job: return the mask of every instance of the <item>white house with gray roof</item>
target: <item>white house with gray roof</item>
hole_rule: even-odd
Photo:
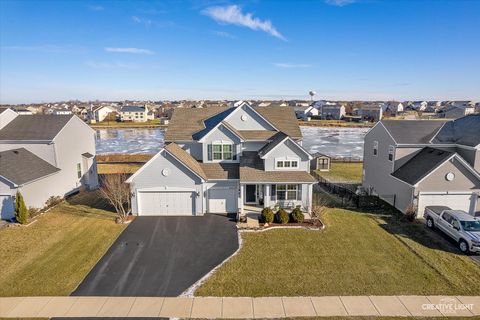
[[[92,189],[97,187],[98,182],[95,158],[95,131],[74,115],[17,115],[10,117],[7,124],[0,128],[0,209],[1,219],[9,219],[13,217],[13,208],[14,198],[17,191],[21,192],[27,207],[42,208],[51,196],[64,196],[82,188]],[[3,112],[0,116],[0,122],[3,121]]]
[[[122,121],[143,122],[154,119],[154,115],[153,111],[149,111],[147,107],[143,106],[124,106],[120,109],[119,113],[121,122]]]
[[[131,177],[127,181],[132,189],[132,213],[139,215],[202,215],[206,213],[243,213],[245,205],[256,206],[260,208],[278,206],[290,209],[300,206],[304,212],[310,212],[312,207],[312,186],[316,181],[309,173],[311,156],[301,145],[302,135],[292,107],[253,107],[244,101],[228,107],[211,107],[199,109],[175,109],[165,138],[166,146]]]
[[[402,212],[406,212],[410,208],[416,209],[418,216],[423,216],[425,206],[434,205],[444,205],[454,209],[463,210],[472,214],[480,211],[480,203],[478,199],[480,192],[480,115],[469,115],[452,121],[426,120],[398,120],[378,122],[365,136],[364,146],[363,186],[369,193],[378,195],[393,205]]]

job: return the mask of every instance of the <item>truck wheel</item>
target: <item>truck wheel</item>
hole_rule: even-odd
[[[459,243],[459,248],[462,253],[467,254],[469,253],[469,248],[468,243],[464,240],[460,240]]]
[[[429,217],[426,222],[428,228],[433,229],[434,229],[435,226],[434,223],[433,219]]]

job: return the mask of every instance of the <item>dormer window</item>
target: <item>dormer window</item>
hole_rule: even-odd
[[[214,161],[229,160],[236,160],[236,156],[234,153],[234,145],[228,142],[223,142],[217,141],[219,142],[213,142],[211,145],[211,149],[210,153],[209,158]]]

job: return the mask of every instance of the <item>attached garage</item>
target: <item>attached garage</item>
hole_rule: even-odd
[[[190,216],[195,215],[195,192],[191,191],[138,191],[138,216]]]
[[[455,210],[462,210],[470,213],[474,213],[477,205],[477,194],[470,192],[453,192],[449,193],[441,192],[420,192],[418,198],[418,215],[423,217],[424,210],[426,206],[430,206],[434,205],[439,206],[447,206]]]
[[[237,207],[238,188],[234,186],[230,186],[228,187],[213,187],[208,190],[208,211],[211,213],[233,213],[237,212],[238,206]]]

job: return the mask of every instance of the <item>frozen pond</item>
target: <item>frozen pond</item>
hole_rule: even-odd
[[[303,146],[312,153],[319,152],[327,154],[334,157],[343,157],[362,158],[363,154],[363,138],[368,129],[362,128],[311,127],[301,127],[304,139]],[[144,153],[149,153],[153,154],[159,151],[164,145],[164,129],[158,128],[149,129],[145,128],[123,128],[113,129],[97,129],[97,154],[127,153],[135,154]]]

